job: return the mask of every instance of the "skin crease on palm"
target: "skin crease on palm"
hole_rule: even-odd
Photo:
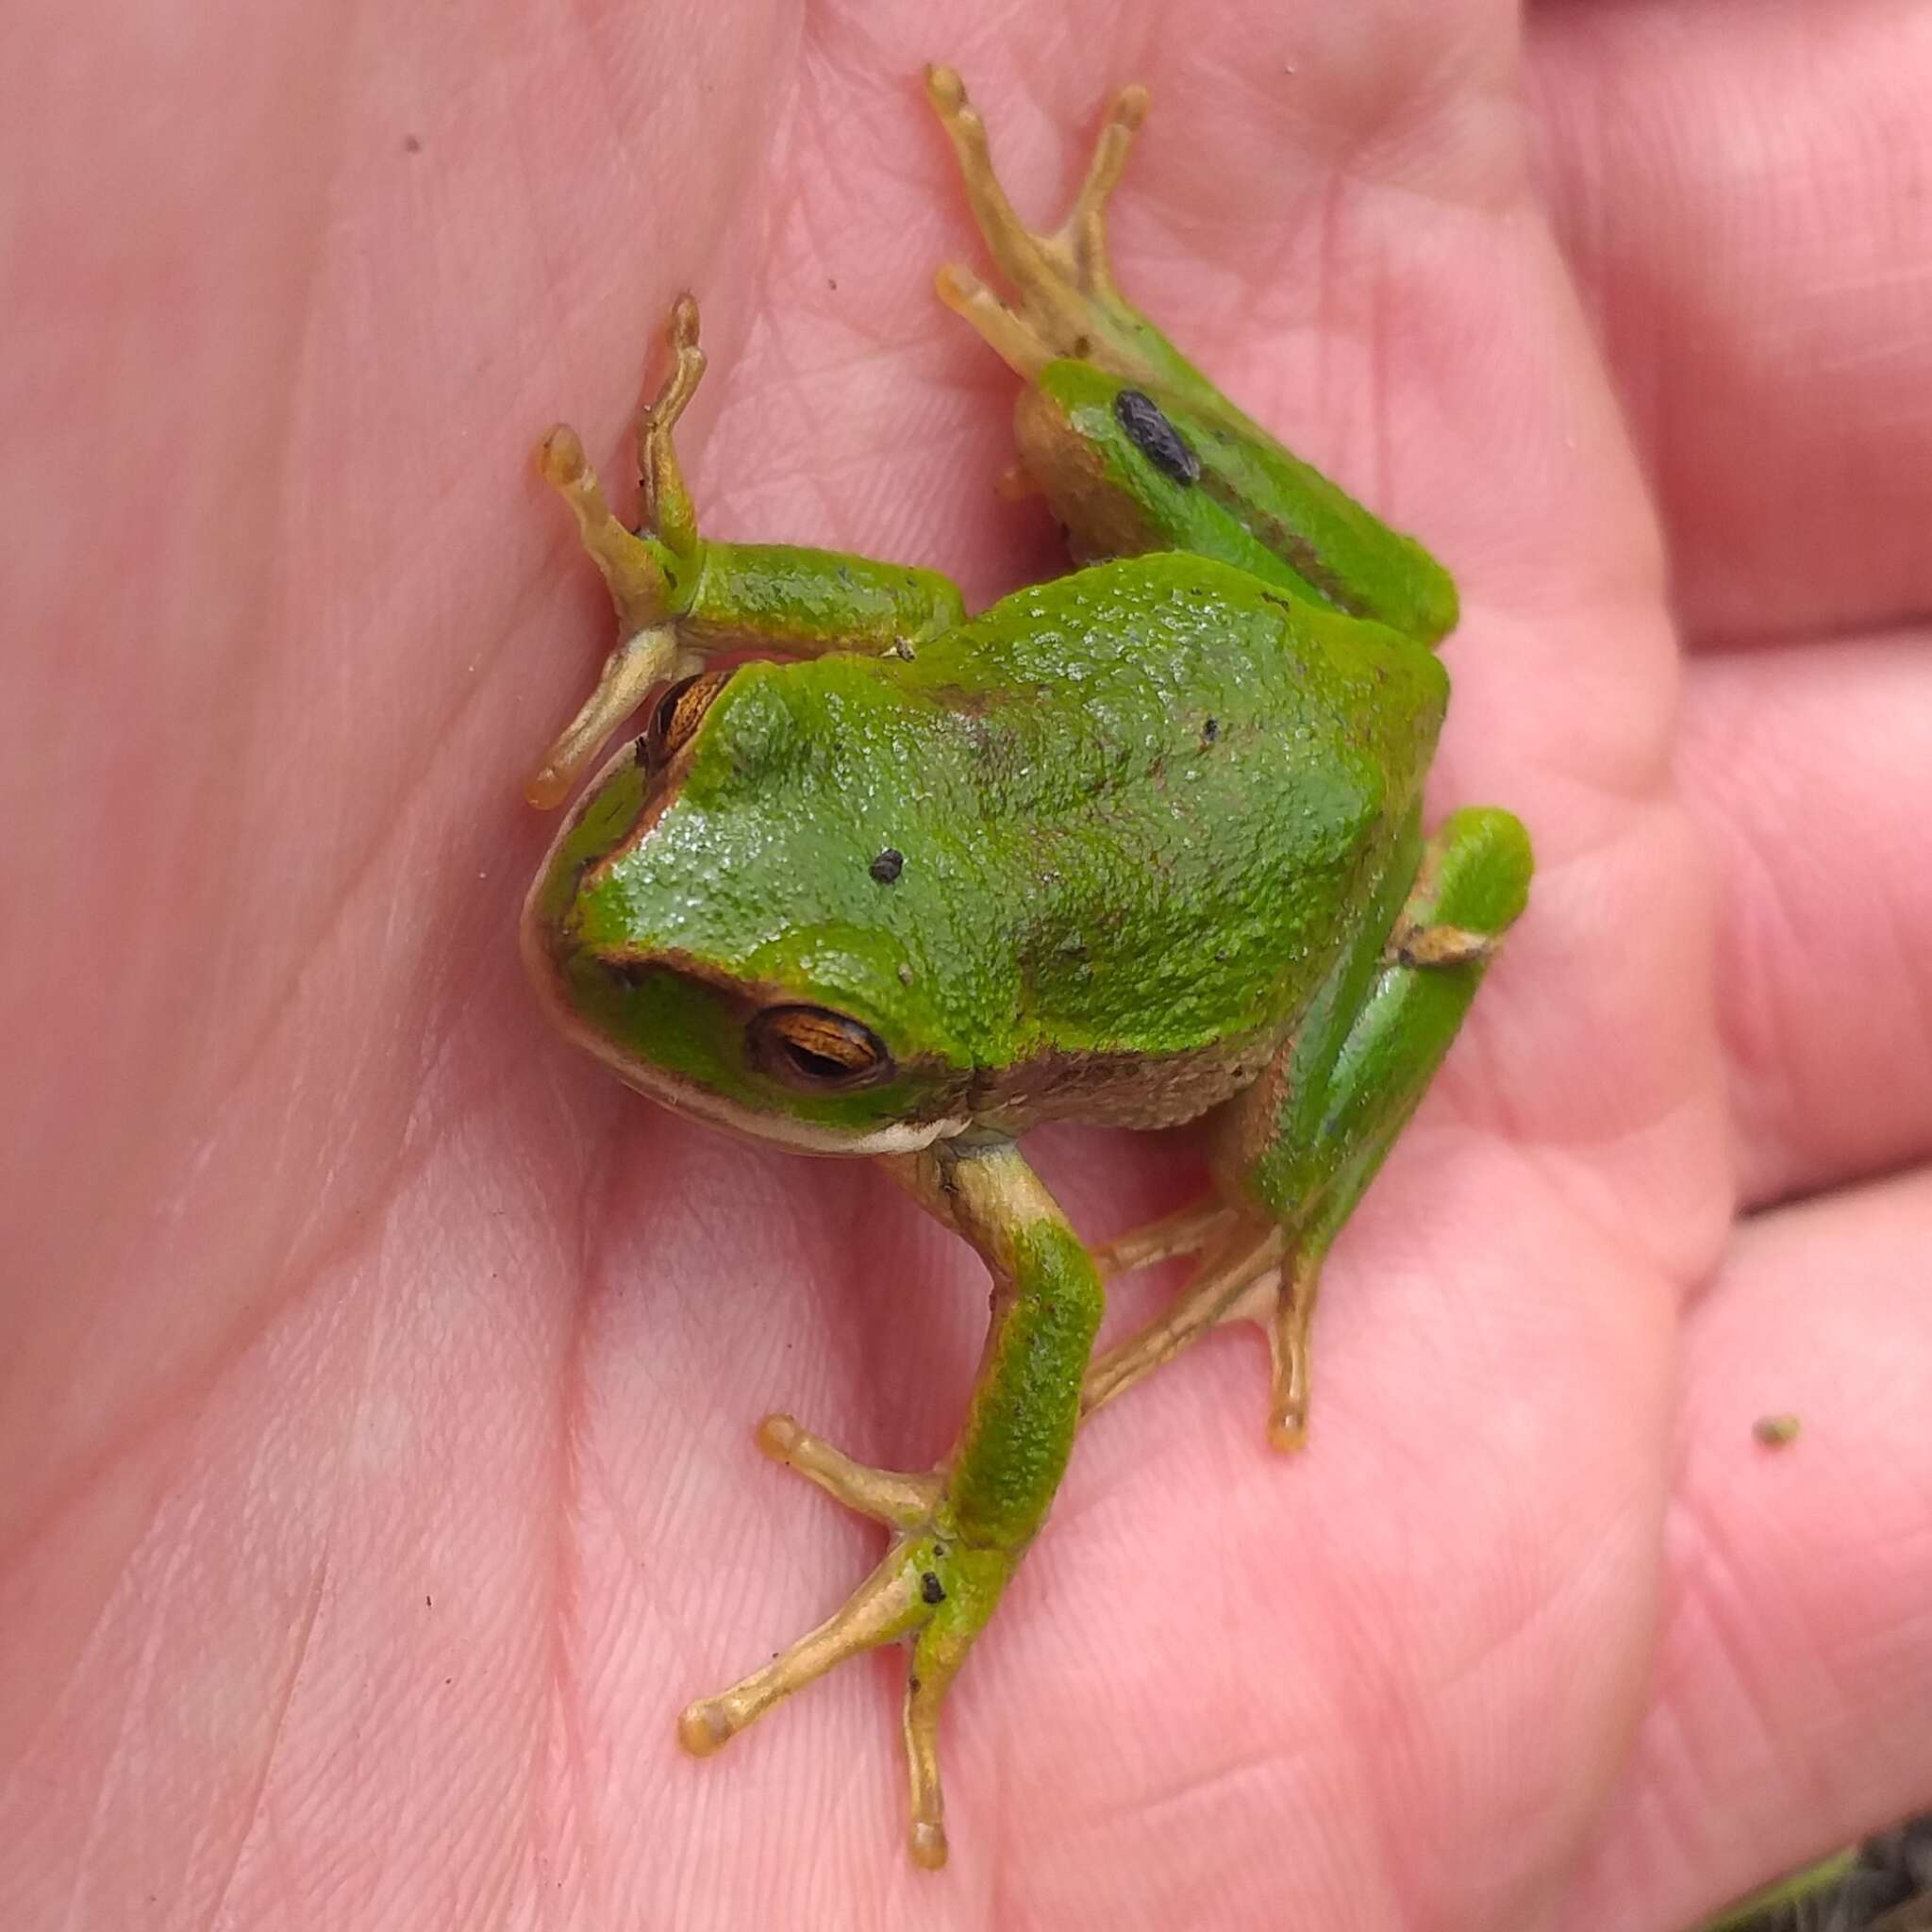
[[[1932,9],[1903,0],[1378,0],[1343,6],[321,8],[220,0],[175,15],[23,0],[0,35],[6,700],[0,713],[7,1089],[0,1181],[0,1922],[9,1927],[693,1926],[1664,1928],[1931,1798],[1932,874]],[[962,68],[1027,211],[1051,217],[1113,87],[1155,84],[1114,225],[1121,284],[1242,405],[1452,565],[1466,600],[1433,805],[1506,800],[1537,838],[1536,892],[1435,1092],[1337,1250],[1319,1322],[1310,1448],[1270,1454],[1259,1342],[1217,1337],[1102,1416],[947,1716],[952,1867],[936,1879],[904,1858],[895,1659],[849,1666],[708,1764],[677,1753],[675,1713],[824,1613],[873,1557],[872,1533],[758,1458],[750,1424],[785,1407],[866,1459],[916,1468],[950,1440],[984,1319],[979,1265],[864,1162],[811,1161],[674,1122],[548,1032],[515,958],[515,908],[548,834],[518,785],[607,648],[608,612],[528,457],[553,419],[581,423],[611,476],[664,310],[687,285],[703,298],[713,371],[680,435],[708,531],[825,543],[945,568],[978,600],[1059,566],[1037,506],[999,500],[1012,381],[930,291],[937,264],[979,257],[917,72],[932,57]],[[1188,1198],[1200,1177],[1188,1139],[1059,1130],[1028,1143],[1079,1227],[1096,1240]],[[1765,1411],[1804,1419],[1783,1451],[1751,1438]],[[1154,1307],[1160,1278],[1120,1290],[1116,1324]]]

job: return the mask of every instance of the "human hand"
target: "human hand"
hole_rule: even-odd
[[[1874,0],[1726,11],[1681,0],[1530,10],[1526,132],[1513,8],[1068,8],[989,21],[961,9],[578,8],[564,21],[221,5],[157,35],[133,8],[22,14],[0,126],[10,162],[6,754],[8,1084],[0,1417],[0,1826],[13,1924],[945,1924],[1662,1928],[1932,1795],[1932,1632],[1924,1616],[1932,897],[1916,847],[1932,798],[1932,690],[1924,658],[1932,279],[1921,244],[1932,20]],[[1536,892],[1433,1097],[1335,1254],[1318,1331],[1312,1444],[1297,1461],[1266,1451],[1258,1349],[1217,1339],[1093,1424],[1047,1531],[954,1695],[946,1743],[955,1864],[937,1881],[904,1862],[892,1671],[847,1670],[706,1766],[676,1754],[674,1717],[839,1600],[871,1553],[867,1533],[758,1459],[750,1422],[792,1407],[858,1455],[913,1467],[947,1443],[977,1341],[978,1268],[867,1168],[729,1144],[652,1109],[547,1033],[514,960],[514,909],[546,836],[516,788],[608,641],[602,598],[527,459],[555,416],[598,426],[610,475],[656,324],[682,286],[702,294],[714,368],[683,441],[708,530],[850,546],[948,569],[976,600],[1056,565],[1035,507],[994,500],[1011,380],[930,296],[931,267],[974,251],[918,65],[959,64],[1030,208],[1054,209],[1110,87],[1141,75],[1157,94],[1114,227],[1121,283],[1247,408],[1453,564],[1466,597],[1437,804],[1504,803],[1537,837]],[[1187,1140],[1051,1132],[1028,1144],[1080,1226],[1100,1238],[1192,1191]],[[1807,1424],[1777,1457],[1749,1437],[1771,1408]]]

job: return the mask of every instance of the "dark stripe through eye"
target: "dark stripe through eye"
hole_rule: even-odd
[[[1183,486],[1195,484],[1201,473],[1198,458],[1157,404],[1141,391],[1124,388],[1115,398],[1114,414],[1130,440],[1158,470]]]

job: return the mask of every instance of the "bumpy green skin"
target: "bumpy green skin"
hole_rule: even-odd
[[[554,861],[538,903],[576,1004],[629,1055],[698,1080],[733,1102],[867,1132],[888,1122],[952,1117],[1019,1071],[1073,1055],[1104,1055],[1152,1072],[1164,1060],[1267,1047],[1321,980],[1359,904],[1374,897],[1425,772],[1447,691],[1438,660],[1397,633],[1313,608],[1208,558],[1171,554],[1108,564],[1013,596],[908,658],[842,656],[741,668],[705,718],[675,797],[641,838],[631,837],[648,790],[635,762],[608,776]],[[759,1074],[743,1052],[744,986],[853,1014],[882,1039],[907,1077],[852,1094],[795,1096]],[[905,860],[895,883],[880,884],[870,867],[889,848]],[[1157,1106],[1148,1082],[1128,1078],[1127,1110]]]
[[[1524,907],[1532,863],[1526,834],[1513,815],[1491,808],[1453,814],[1432,841],[1419,879],[1413,864],[1391,866],[1375,908],[1294,1028],[1283,1081],[1252,1089],[1218,1123],[1222,1146],[1259,1146],[1259,1157],[1224,1174],[1230,1187],[1296,1231],[1303,1254],[1323,1254],[1357,1204],[1446,1055],[1487,969],[1486,956],[1424,966],[1387,954],[1387,939],[1400,913],[1419,927],[1446,926],[1494,939],[1504,934]]]
[[[1017,1557],[1040,1526],[1072,1453],[1082,1375],[1103,1311],[1102,1290],[1091,1258],[1069,1228],[1036,1221],[1012,1231],[1009,1264],[1015,1290],[1010,1314],[997,1324],[950,1475],[947,1497],[962,1541],[972,1546],[997,1548]]]
[[[966,616],[958,589],[938,573],[910,566],[787,545],[701,543],[695,569],[686,565],[675,585],[675,608],[687,640],[699,646],[717,641],[802,652],[817,647],[848,651],[883,650],[899,642],[916,644],[956,627]]]

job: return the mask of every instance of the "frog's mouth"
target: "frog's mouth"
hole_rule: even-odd
[[[913,1152],[965,1131],[974,1123],[950,1084],[937,1090],[918,1072],[883,1065],[875,1073],[828,1088],[818,1118],[773,1091],[768,1070],[788,1016],[808,1011],[770,990],[732,985],[673,955],[628,957],[605,954],[525,921],[523,936],[526,966],[558,1029],[639,1091],[680,1114],[754,1139],[809,1153],[850,1156]],[[808,1041],[797,1049],[809,1059],[823,1045]]]

